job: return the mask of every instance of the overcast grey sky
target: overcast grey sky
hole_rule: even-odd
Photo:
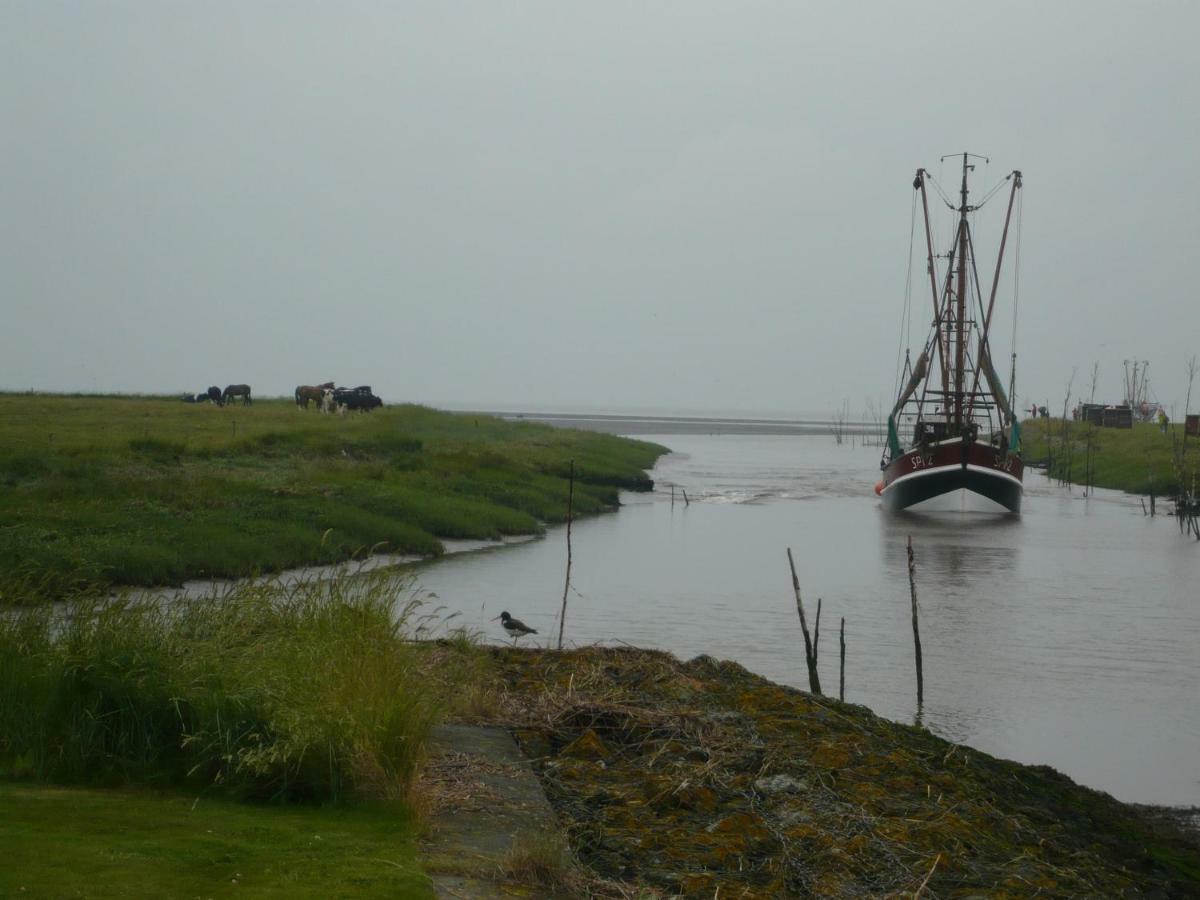
[[[64,3],[0,1],[0,389],[174,392],[247,381],[261,394],[286,394],[299,382],[371,383],[386,400],[465,405],[802,413],[891,397],[907,265],[913,170],[922,165],[953,186],[953,164],[938,157],[966,149],[992,158],[975,180],[981,193],[1015,167],[1024,171],[1017,398],[1060,402],[1075,365],[1077,396],[1100,361],[1100,399],[1120,397],[1123,359],[1149,359],[1153,393],[1182,412],[1186,360],[1200,349],[1200,72],[1198,3],[473,3]],[[980,249],[994,248],[999,225],[980,215]]]

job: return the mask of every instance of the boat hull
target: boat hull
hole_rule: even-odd
[[[929,446],[915,448],[891,461],[884,470],[880,495],[886,508],[894,510],[905,509],[954,491],[963,490],[987,498],[1012,513],[1019,513],[1023,491],[1023,464],[1019,456],[1000,452],[989,444],[968,440],[952,439]]]

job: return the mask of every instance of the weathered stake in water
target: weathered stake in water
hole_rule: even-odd
[[[557,649],[562,650],[568,594],[570,587],[570,575],[572,556],[571,533],[573,506],[574,460],[570,460],[567,514],[567,526],[566,530],[567,548],[567,557],[566,572],[560,619],[560,625]]]
[[[816,650],[808,629],[801,596],[801,592],[794,564],[792,552],[788,547],[787,552],[796,602],[805,644],[805,654],[811,692],[818,695],[822,694],[817,667]]]
[[[918,713],[923,703],[923,686],[922,653],[919,630],[917,593],[915,585],[915,566],[911,534],[907,539],[907,556],[913,631],[915,651],[915,658],[917,681],[917,691]]]
[[[842,616],[840,627],[840,670],[839,693],[839,700],[844,702],[845,698],[844,690],[845,686],[845,620]]]

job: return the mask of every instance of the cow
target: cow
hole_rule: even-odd
[[[228,402],[237,397],[241,397],[244,406],[251,404],[251,389],[249,385],[245,384],[231,384],[226,387],[222,395],[222,402]]]
[[[366,412],[383,405],[382,400],[370,392],[369,386],[362,386],[354,389],[337,389],[333,391],[332,398],[335,405],[351,410]]]

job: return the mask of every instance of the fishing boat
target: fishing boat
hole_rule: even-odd
[[[968,179],[980,157],[963,152],[961,189],[952,200],[922,167],[913,180],[915,223],[918,197],[923,215],[926,263],[933,315],[928,335],[914,361],[912,347],[905,353],[897,385],[903,385],[887,420],[887,441],[881,462],[882,478],[874,487],[887,509],[902,510],[955,494],[984,498],[977,507],[1018,513],[1021,507],[1023,474],[1020,426],[1009,399],[1013,394],[1016,358],[1014,350],[1007,392],[993,364],[990,342],[1002,266],[1016,207],[1015,235],[1019,238],[1021,171],[1014,170],[973,206],[969,198]],[[1008,204],[991,284],[985,295],[979,279],[972,228],[977,212],[1008,183]],[[931,183],[953,215],[952,241],[944,253],[935,252],[928,187]],[[1014,311],[1017,294],[1013,275]]]

